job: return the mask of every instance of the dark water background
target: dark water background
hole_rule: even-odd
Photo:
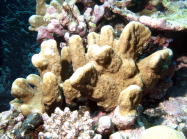
[[[36,40],[37,32],[32,32],[28,30],[29,25],[28,20],[31,15],[35,14],[35,8],[36,4],[35,0],[0,0],[1,11],[0,14],[0,112],[4,111],[9,109],[9,103],[13,98],[10,92],[12,83],[15,79],[19,77],[24,78],[28,75],[33,73],[37,73],[36,67],[35,69],[33,65],[32,66],[31,59],[32,55],[39,52],[39,46]]]

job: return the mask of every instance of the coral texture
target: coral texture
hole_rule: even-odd
[[[114,123],[113,123],[111,118],[108,116],[104,116],[100,117],[98,121],[98,125],[96,131],[102,135],[108,135],[114,131]]]
[[[179,132],[173,129],[166,126],[165,126],[159,125],[161,126],[155,126],[148,129],[142,132],[141,139],[158,139],[163,138],[167,139],[165,138],[170,139],[185,139],[185,137]]]
[[[70,63],[70,59],[68,47],[63,48],[61,52],[62,57],[60,57],[60,55],[58,51],[56,42],[53,40],[49,40],[44,42],[41,44],[41,51],[39,54],[35,54],[32,58],[32,62],[34,66],[39,70],[40,76],[33,74],[29,75],[26,79],[22,78],[19,78],[14,81],[12,85],[11,93],[16,99],[11,102],[14,108],[20,112],[25,116],[26,116],[32,113],[37,112],[41,114],[43,114],[43,112],[47,112],[49,113],[53,112],[56,107],[57,106],[61,106],[62,102],[61,90],[59,86],[59,85],[62,81],[62,79],[67,78],[68,74],[68,70],[67,69]],[[33,89],[30,85],[34,85]]]
[[[48,138],[52,138],[57,139],[61,138],[68,139],[74,139],[76,138],[81,139],[90,138],[97,139],[101,139],[101,135],[97,134],[95,134],[93,130],[94,122],[90,117],[90,115],[88,111],[87,111],[80,113],[77,111],[73,111],[72,113],[68,107],[66,107],[62,112],[58,106],[55,110],[54,114],[50,115],[52,116],[50,117],[45,113],[42,115],[44,123],[45,133],[41,132],[40,132],[38,137],[39,139]]]
[[[34,31],[38,31],[39,27],[42,26],[47,26],[47,24],[43,19],[44,16],[46,12],[47,7],[51,6],[55,7],[58,11],[61,11],[62,10],[62,6],[61,6],[63,2],[63,0],[51,0],[50,4],[48,4],[44,1],[46,0],[36,0],[37,5],[36,6],[36,15],[32,15],[29,19],[29,22],[31,26],[30,25],[29,30]]]
[[[179,1],[175,2],[174,2],[167,0],[159,1],[161,0],[154,0],[148,1],[144,0],[142,1],[124,0],[120,1],[110,0],[99,0],[102,2],[100,3],[108,2],[109,4],[108,8],[110,8],[111,9],[113,13],[123,16],[125,18],[130,21],[137,21],[149,27],[149,28],[153,28],[159,30],[170,30],[177,31],[186,30],[187,27],[184,19],[186,18],[186,12],[184,7],[186,7],[186,2]],[[164,13],[161,9],[164,7],[165,11]],[[180,15],[183,13],[185,15]],[[161,8],[161,4],[163,7]],[[176,10],[176,6],[178,10]]]
[[[85,12],[82,15],[78,8],[76,4],[76,1],[70,1],[66,0],[62,5],[62,10],[59,11],[56,7],[51,6],[47,7],[46,12],[46,13],[43,18],[43,23],[45,20],[46,25],[42,26],[38,26],[38,35],[37,39],[40,44],[44,39],[50,39],[55,38],[55,35],[59,36],[63,36],[67,44],[68,41],[70,36],[74,34],[79,34],[82,38],[86,38],[88,32],[94,31],[96,30],[98,21],[102,18],[105,12],[106,7],[109,6],[107,2],[102,5],[98,6],[99,5],[95,5],[93,9],[91,7],[87,7]],[[34,15],[29,18],[32,19]],[[88,3],[88,0],[87,2],[84,3]]]
[[[186,22],[187,16],[187,4],[186,0],[182,1],[164,0],[35,0],[31,0],[22,3],[18,0],[18,6],[10,0],[3,0],[3,5],[9,13],[3,12],[5,17],[1,16],[3,29],[1,32],[5,34],[5,39],[1,39],[3,46],[1,57],[4,59],[5,66],[0,64],[0,76],[2,71],[3,76],[0,79],[0,100],[1,106],[7,106],[9,92],[16,98],[10,102],[11,109],[0,114],[0,138],[5,139],[9,138],[16,139],[22,138],[37,139],[99,139],[103,138],[118,139],[141,139],[161,138],[170,139],[184,139],[187,135],[187,58],[184,46],[186,37],[187,26]],[[32,40],[32,34],[26,31],[27,25],[25,19],[26,15],[31,15],[36,8],[36,13],[29,18],[30,25],[29,30],[38,32],[37,41],[41,45],[41,49],[37,48],[38,43],[34,44]],[[18,76],[17,66],[23,74],[19,77],[25,77],[25,72],[34,73],[29,70],[34,65],[37,69],[40,75],[31,74],[25,78],[19,78],[14,81],[10,90],[10,86],[12,75]],[[21,36],[25,33],[24,39],[19,45],[19,40],[11,36],[12,30],[14,35]],[[40,52],[32,57],[32,63],[28,66],[23,64],[32,56],[34,51],[37,53],[40,49]],[[168,47],[171,41],[170,48],[176,52],[172,63],[171,61],[173,53]],[[11,59],[16,63],[9,67],[6,66],[13,64],[7,59]],[[19,53],[12,47],[18,45]],[[152,33],[158,37],[151,36],[150,29],[155,31]],[[22,63],[19,58],[25,59]],[[32,43],[28,45],[27,40]],[[21,47],[24,42],[25,47]],[[28,51],[28,55],[23,53]],[[63,112],[60,108],[65,108]],[[161,32],[162,36],[157,34]]]
[[[147,57],[137,62],[137,56],[138,52],[142,49],[144,43],[149,39],[151,34],[148,28],[141,24],[137,22],[130,22],[123,30],[123,31],[118,41],[114,39],[114,32],[112,26],[104,26],[101,30],[101,35],[93,32],[89,34],[87,38],[88,42],[88,51],[85,55],[81,37],[77,35],[72,36],[69,41],[69,46],[72,62],[74,73],[70,78],[71,79],[66,80],[62,86],[67,103],[71,103],[76,97],[83,96],[88,98],[91,100],[96,101],[98,106],[100,106],[103,110],[107,111],[111,111],[119,104],[119,109],[123,111],[119,112],[123,116],[132,115],[136,114],[136,106],[140,103],[141,99],[142,93],[141,89],[144,89],[153,85],[157,80],[165,75],[167,71],[169,62],[170,62],[172,56],[172,52],[169,48],[159,51],[158,51]],[[127,101],[120,101],[124,99]],[[121,95],[124,93],[126,95]]]
[[[10,110],[8,111],[7,111],[0,113],[0,137],[3,138],[4,136],[4,139],[6,135],[10,134],[10,132],[11,130],[17,128],[15,127],[19,127],[20,128],[24,119],[24,116],[20,113],[19,113],[11,106]]]
[[[35,139],[38,134],[37,132],[32,132],[36,130],[43,131],[43,129],[41,128],[39,128],[39,124],[41,124],[42,118],[40,114],[39,113],[35,113],[28,115],[26,119],[25,119],[23,115],[17,111],[11,106],[10,110],[2,113],[0,113],[0,138],[3,139],[9,139],[28,138]]]

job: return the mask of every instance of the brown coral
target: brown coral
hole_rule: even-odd
[[[80,96],[86,97],[94,101],[106,111],[111,111],[118,105],[118,101],[122,104],[122,108],[128,106],[133,108],[126,108],[131,112],[136,109],[134,106],[127,104],[128,102],[120,102],[124,99],[120,97],[131,97],[129,102],[133,104],[137,105],[141,99],[141,91],[139,88],[139,93],[133,93],[133,95],[129,94],[125,95],[120,95],[124,90],[131,85],[135,85],[140,87],[143,89],[148,87],[154,84],[161,77],[166,74],[168,64],[172,56],[172,51],[169,49],[165,49],[157,52],[142,60],[138,61],[137,56],[138,52],[142,49],[143,44],[150,38],[151,34],[148,28],[141,24],[137,22],[130,22],[123,30],[123,31],[118,41],[114,39],[114,29],[110,26],[104,26],[101,30],[101,35],[93,32],[88,34],[88,51],[85,55],[81,37],[77,35],[72,36],[69,41],[69,44],[73,68],[75,72],[68,81],[67,79],[62,86],[67,103],[71,103],[74,99]],[[129,87],[133,90],[128,90],[127,92],[133,92],[134,87]]]
[[[29,75],[26,79],[22,78],[19,78],[14,81],[12,85],[11,93],[16,99],[11,102],[12,106],[17,110],[23,114],[24,116],[28,116],[30,114],[35,112],[39,112],[41,115],[44,112],[50,113],[54,111],[54,110],[57,106],[61,106],[62,103],[61,92],[59,85],[62,81],[62,79],[67,78],[69,70],[68,68],[70,65],[70,60],[69,49],[68,47],[64,47],[61,52],[62,58],[60,55],[57,48],[57,43],[53,40],[47,40],[49,41],[44,41],[41,45],[41,50],[39,54],[35,54],[32,58],[32,62],[34,66],[39,70],[40,76],[33,74]],[[30,85],[34,85],[33,89]]]

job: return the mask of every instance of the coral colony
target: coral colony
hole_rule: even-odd
[[[37,41],[41,45],[40,52],[32,56],[31,62],[37,69],[40,75],[31,74],[24,78],[18,78],[12,83],[11,94],[16,98],[10,102],[10,110],[0,113],[0,137],[3,139],[12,138],[19,139],[23,138],[40,139],[99,139],[103,138],[118,139],[185,139],[187,135],[187,96],[185,88],[181,89],[181,95],[176,95],[176,88],[169,89],[173,84],[171,79],[178,65],[178,71],[186,66],[186,56],[177,59],[178,64],[172,60],[174,52],[168,47],[172,39],[159,35],[155,37],[151,35],[151,30],[170,31],[187,31],[187,25],[186,21],[187,17],[185,6],[187,6],[186,1],[181,1],[153,0],[147,1],[125,0],[64,0],[36,0],[36,15],[32,15],[29,19],[30,26],[28,30],[38,32]],[[186,73],[183,69],[182,72],[177,72],[176,76],[182,79],[180,83],[186,84],[185,79]],[[168,92],[171,92],[170,97],[166,99]],[[152,102],[157,102],[157,105],[152,106]],[[179,10],[174,10],[175,6]],[[184,17],[178,15],[182,13]]]

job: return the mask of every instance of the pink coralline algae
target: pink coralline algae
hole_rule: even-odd
[[[37,37],[41,39],[37,39],[39,44],[43,42],[43,40],[48,39],[54,39],[53,35],[46,29],[48,28],[46,28],[42,26],[41,26],[38,31],[38,36]]]
[[[185,20],[186,16],[184,8],[187,4],[184,2],[172,2],[164,0],[163,1],[157,0],[152,0],[148,2],[144,0],[142,0],[139,4],[131,0],[124,0],[120,1],[110,0],[102,0],[96,2],[103,5],[97,5],[94,1],[88,0],[68,0],[64,1],[60,0],[56,1],[57,0],[50,0],[50,5],[46,4],[44,0],[41,0],[44,2],[37,2],[37,6],[36,11],[37,15],[34,15],[30,17],[29,21],[31,25],[29,28],[31,30],[39,31],[37,39],[40,44],[44,39],[51,39],[55,36],[59,37],[60,36],[64,37],[64,33],[68,32],[71,36],[75,34],[80,35],[84,39],[86,39],[86,35],[90,32],[95,31],[99,28],[101,28],[104,24],[108,24],[107,21],[112,22],[110,24],[114,24],[115,20],[120,18],[117,17],[122,17],[125,22],[133,21],[137,21],[151,28],[158,30],[164,30],[162,31],[168,30],[177,31],[186,30],[187,26]],[[136,9],[136,8],[140,7],[139,6],[143,8],[136,13],[128,9],[132,7]],[[181,9],[178,11],[174,9],[175,5]],[[161,7],[160,6],[166,10],[164,12],[157,7]],[[58,24],[54,23],[53,19],[58,20]],[[83,5],[82,9],[78,6],[80,3]],[[46,28],[46,30],[40,29],[41,27]],[[64,39],[60,39],[61,43]],[[181,14],[183,16],[177,16]],[[41,35],[41,33],[44,34],[46,35]],[[65,39],[66,43],[68,41]]]
[[[186,30],[186,21],[184,20],[185,16],[178,16],[178,14],[184,14],[186,11],[181,7],[185,7],[181,5],[186,5],[186,3],[184,2],[180,5],[176,5],[169,1],[163,0],[164,1],[157,0],[153,0],[148,2],[143,0],[139,3],[134,2],[136,1],[128,0],[117,1],[113,0],[99,0],[103,3],[107,1],[110,5],[111,6],[109,6],[113,13],[123,16],[125,18],[130,21],[137,21],[151,28],[153,28],[159,30],[170,30],[177,31]],[[142,6],[136,13],[128,9],[134,6],[132,9],[138,9],[138,6]],[[165,12],[159,10],[159,8],[157,8],[161,6],[161,2],[164,9],[165,7]],[[179,7],[181,9],[179,10],[175,10],[175,6]]]
[[[142,16],[139,18],[139,22],[148,26],[152,28],[155,28],[159,30],[179,30],[179,31],[184,29],[184,27],[179,24],[175,23],[172,24],[172,25],[164,18],[156,19],[158,18],[152,18],[148,16]]]
[[[58,36],[63,36],[65,34],[65,30],[61,27],[59,20],[55,19],[53,19],[52,18],[51,23],[48,24],[47,29],[50,33],[54,33],[60,35]]]
[[[97,132],[103,135],[107,135],[114,131],[114,122],[113,124],[112,119],[108,116],[103,116],[99,118],[98,122],[98,126],[96,130]]]
[[[98,6],[95,2],[88,0],[77,0],[71,1],[67,0],[63,2],[59,0],[58,2],[53,0],[51,0],[50,4],[43,7],[41,7],[42,14],[30,16],[32,17],[29,20],[31,25],[30,29],[35,28],[34,31],[38,31],[38,35],[37,39],[39,44],[46,39],[56,39],[60,36],[59,40],[62,46],[67,46],[69,37],[75,34],[80,35],[86,42],[86,37],[89,32],[98,31],[98,29],[109,22],[114,25],[119,23],[114,22],[120,18],[117,17],[122,17],[125,22],[133,21],[137,21],[151,28],[159,30],[170,30],[179,31],[187,29],[183,22],[179,23],[172,18],[170,14],[170,9],[166,12],[162,12],[156,9],[156,5],[163,3],[159,0],[152,0],[150,3],[143,0],[140,4],[145,8],[137,13],[135,13],[127,8],[131,7],[133,5],[133,1],[131,0],[113,1],[115,0],[100,0],[99,4],[103,4]],[[81,10],[77,5],[80,3],[84,5]],[[38,8],[36,13],[41,12]],[[163,5],[167,5],[164,0]],[[67,39],[67,33],[70,34]],[[38,5],[41,4],[37,1]],[[135,7],[138,7],[138,3]],[[36,17],[40,15],[42,17]],[[122,25],[125,25],[124,21]],[[39,22],[42,24],[37,24]]]
[[[119,112],[119,106],[116,107],[113,111],[108,114],[104,113],[100,111],[96,114],[95,113],[93,117],[92,115],[92,120],[93,118],[95,122],[96,119],[98,119],[96,123],[95,124],[97,128],[96,127],[96,132],[102,135],[102,136],[111,135],[115,129],[116,128],[120,131],[127,130],[131,131],[131,128],[133,133],[134,131],[136,126],[137,126],[136,122],[139,122],[141,118],[141,114],[143,110],[143,108],[140,104],[137,108],[138,113],[136,115],[132,115],[122,116]],[[139,127],[140,126],[136,127],[139,128]],[[118,134],[117,135],[118,137]]]
[[[114,111],[114,115],[113,116],[112,121],[116,126],[118,129],[129,129],[135,122],[137,118],[137,115],[133,115],[121,116],[119,113],[119,106],[117,106]]]
[[[44,123],[43,128],[44,126],[45,131],[44,133],[42,132],[39,133],[38,138],[40,139],[49,138],[60,139],[58,138],[69,139],[93,139],[101,139],[101,135],[97,134],[95,134],[93,129],[94,123],[93,125],[94,121],[90,118],[90,115],[88,111],[82,112],[84,113],[78,113],[80,112],[76,111],[71,112],[69,108],[67,106],[62,112],[58,106],[55,110],[54,114],[50,115],[52,116],[50,118],[45,112],[42,116]]]
[[[161,105],[166,113],[167,113],[171,116],[180,116],[182,119],[182,117],[187,119],[187,113],[186,104],[187,100],[186,98],[178,97],[176,98],[170,98],[170,100],[163,102]]]
[[[46,11],[46,13],[43,19],[48,24],[47,27],[40,26],[37,39],[40,44],[44,39],[50,39],[55,35],[59,36],[63,36],[68,33],[70,34],[68,35],[78,34],[85,39],[88,32],[95,31],[95,30],[97,27],[96,25],[101,18],[102,18],[105,13],[105,9],[110,5],[107,2],[100,6],[96,5],[95,5],[93,9],[89,7],[88,7],[82,15],[81,14],[78,8],[75,4],[70,2],[71,3],[64,2],[62,6],[62,11],[60,14],[53,6],[49,6]],[[65,38],[66,41],[69,39]],[[45,35],[40,35],[43,34]]]
[[[148,118],[147,118],[151,126],[152,125],[165,125],[172,128],[177,130],[181,132],[186,136],[187,136],[187,106],[186,108],[187,97],[170,97],[169,99],[165,101],[160,103],[158,107],[154,108],[152,108],[148,109],[143,112],[146,117],[148,116]],[[171,92],[171,90],[170,88],[169,93],[172,93],[174,92]],[[173,89],[173,91],[176,91],[176,90]]]

